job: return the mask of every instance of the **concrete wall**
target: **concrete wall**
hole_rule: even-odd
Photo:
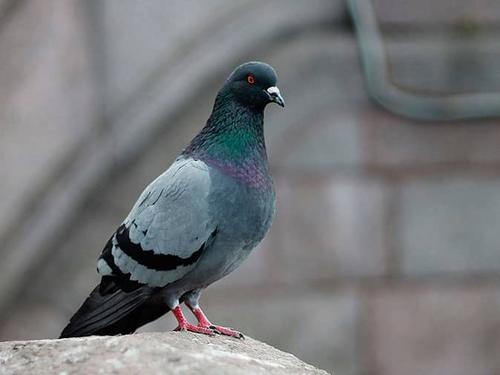
[[[207,119],[218,86],[236,64],[250,59],[267,61],[276,67],[287,109],[269,108],[266,113],[267,146],[278,193],[278,215],[270,234],[242,268],[208,289],[201,300],[211,318],[292,353],[315,365],[342,374],[465,374],[492,375],[500,373],[500,239],[497,228],[500,218],[500,122],[496,119],[472,122],[422,123],[392,115],[371,102],[365,93],[355,39],[341,1],[171,1],[167,8],[164,1],[26,1],[0,1],[0,195],[0,256],[1,340],[55,337],[96,281],[95,260],[108,237],[125,216],[145,184],[162,172]],[[393,80],[402,86],[422,91],[447,93],[500,90],[498,31],[500,10],[496,1],[408,1],[376,0],[376,10],[382,26]],[[171,316],[147,326],[143,330],[170,330],[176,325]]]

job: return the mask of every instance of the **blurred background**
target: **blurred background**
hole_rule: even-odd
[[[146,185],[169,165],[208,117],[218,87],[235,66],[248,60],[263,60],[275,66],[287,109],[271,106],[266,111],[267,146],[278,195],[278,213],[269,236],[240,269],[207,290],[201,300],[209,316],[219,324],[231,326],[336,374],[369,375],[500,375],[500,98],[494,91],[500,89],[500,2],[495,0],[365,0],[346,2],[338,0],[213,0],[143,1],[121,0],[0,0],[0,315],[0,340],[55,338],[98,280],[95,269],[98,254]],[[176,322],[168,315],[142,330],[172,330]]]

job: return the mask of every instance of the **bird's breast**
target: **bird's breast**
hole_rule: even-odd
[[[267,232],[274,216],[275,208],[275,194],[272,181],[264,186],[257,187],[239,179],[232,177],[220,172],[215,172],[212,181],[211,198],[211,207],[215,207],[215,215],[217,219],[219,233],[224,234],[232,241],[243,244],[245,248],[252,248],[258,244],[263,238]]]

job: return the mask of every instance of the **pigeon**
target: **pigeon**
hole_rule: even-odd
[[[211,114],[205,125],[180,154],[169,168],[146,187],[125,219],[106,244],[97,262],[97,270],[101,280],[61,333],[61,338],[95,335],[113,335],[133,333],[140,327],[171,311],[178,322],[177,331],[189,331],[209,335],[220,334],[240,338],[244,336],[234,329],[212,324],[201,309],[199,302],[202,291],[208,286],[236,269],[265,236],[275,215],[275,192],[269,170],[263,129],[264,109],[268,103],[275,103],[284,108],[284,101],[276,84],[278,76],[270,65],[260,62],[249,62],[239,66],[232,72],[218,92]],[[191,324],[180,309],[183,302],[196,318],[199,324]]]

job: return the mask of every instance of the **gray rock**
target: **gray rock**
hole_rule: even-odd
[[[238,340],[218,336],[211,337],[185,332],[170,332],[168,333],[153,333],[119,336],[75,338],[58,340],[18,341],[0,343],[0,366],[2,374],[35,373],[40,375],[47,374],[158,374],[187,374],[328,374],[303,362],[294,356],[280,351],[268,345],[252,339]]]

